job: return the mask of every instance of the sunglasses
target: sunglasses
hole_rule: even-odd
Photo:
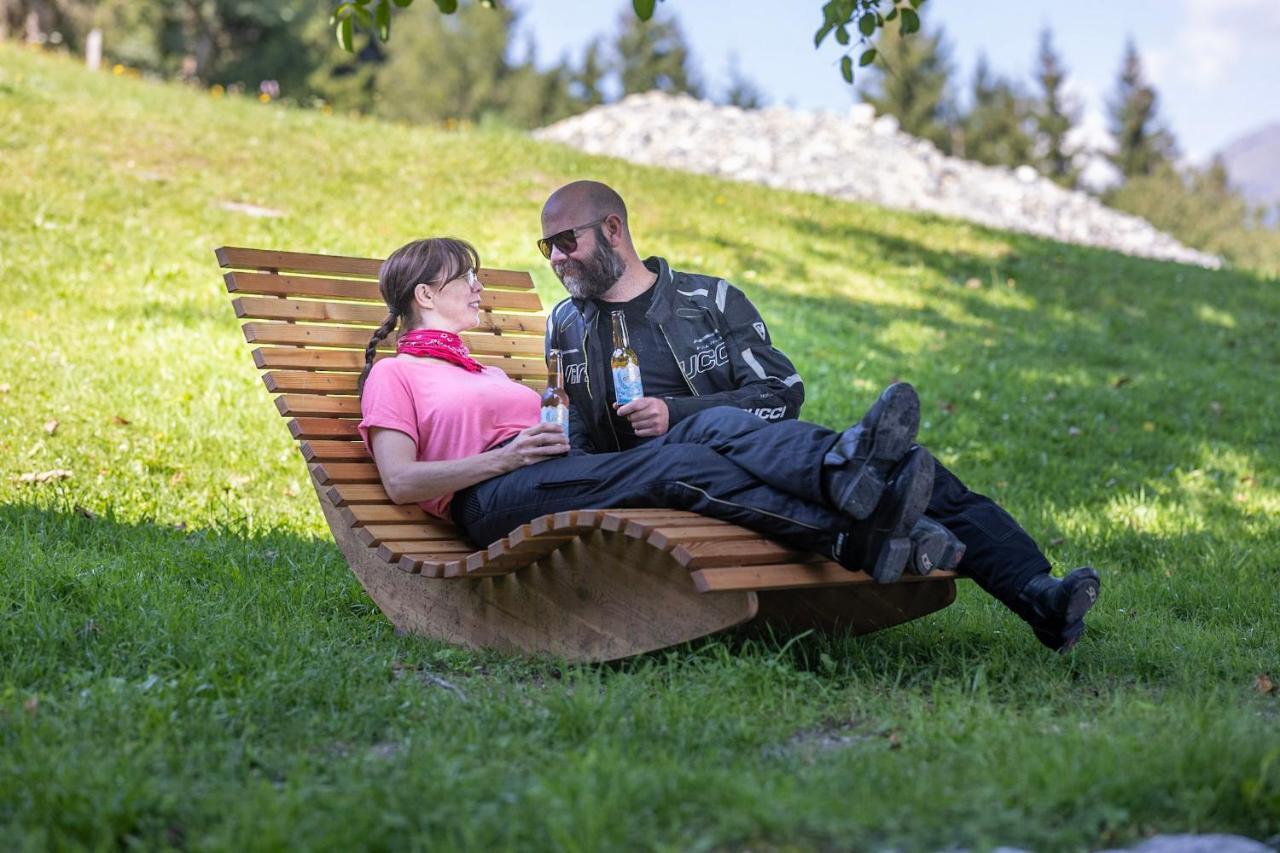
[[[601,219],[561,231],[537,241],[538,247],[544,257],[550,260],[553,248],[558,248],[563,254],[569,254],[577,249],[578,232],[598,225],[607,219],[607,215]]]

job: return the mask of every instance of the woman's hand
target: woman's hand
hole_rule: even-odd
[[[566,454],[570,449],[570,443],[562,428],[557,424],[543,422],[519,432],[514,439],[501,449],[506,452],[511,470],[539,462],[549,458]]]

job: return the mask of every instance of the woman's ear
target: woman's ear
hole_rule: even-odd
[[[432,306],[432,294],[429,286],[425,283],[417,283],[414,289],[414,303],[421,309],[430,309]]]

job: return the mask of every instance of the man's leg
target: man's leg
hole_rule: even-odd
[[[1039,640],[1050,648],[1064,651],[1072,646],[1083,633],[1085,615],[1096,601],[1100,590],[1100,578],[1092,568],[1077,569],[1061,580],[1049,577],[1051,565],[1030,536],[1006,511],[986,496],[973,492],[940,463],[936,463],[933,494],[925,515],[942,524],[960,539],[966,548],[956,571],[971,578],[1031,626]]]

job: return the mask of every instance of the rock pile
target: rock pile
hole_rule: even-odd
[[[931,144],[901,132],[893,116],[876,117],[869,105],[855,105],[847,116],[775,108],[753,111],[707,103],[688,97],[653,92],[626,98],[535,131],[536,138],[560,142],[584,151],[643,163],[853,200],[871,201],[888,207],[926,211],[1066,242],[1107,248],[1129,254],[1218,268],[1221,259],[1188,248],[1140,218],[1107,208],[1086,192],[1065,190],[1027,166],[1012,169],[991,167],[943,155]]]

